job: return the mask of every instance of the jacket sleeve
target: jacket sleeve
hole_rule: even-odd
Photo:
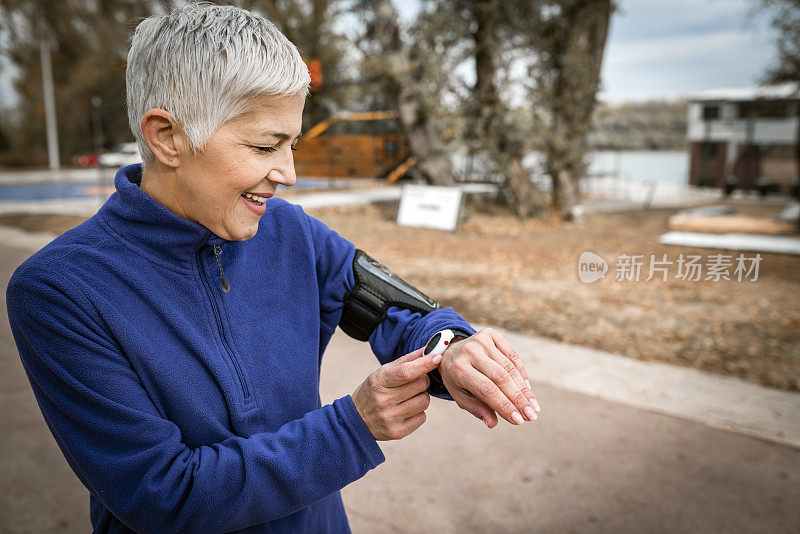
[[[316,218],[305,215],[309,223],[316,256],[318,282],[320,289],[320,299],[322,318],[322,330],[329,332],[329,337],[341,319],[345,294],[356,285],[352,266],[355,250],[354,244],[340,236]],[[424,346],[435,333],[446,328],[458,329],[473,335],[475,331],[468,322],[450,307],[439,309],[424,315],[410,310],[393,306],[388,309],[386,319],[375,328],[369,339],[372,350],[380,362],[384,364]],[[435,393],[429,390],[430,395],[447,400],[454,400],[451,395]]]
[[[124,354],[78,286],[66,283],[63,274],[42,275],[43,269],[29,269],[25,275],[14,274],[6,293],[9,320],[24,368],[46,422],[70,466],[89,491],[127,526],[138,532],[218,532],[236,530],[289,515],[348,485],[385,460],[383,453],[358,414],[349,395],[287,423],[275,431],[225,439],[219,443],[192,448],[183,443],[180,428],[160,415]]]

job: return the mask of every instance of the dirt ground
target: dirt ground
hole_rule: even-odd
[[[511,330],[610,351],[636,359],[660,361],[739,377],[776,388],[800,391],[800,256],[762,253],[756,282],[752,273],[739,282],[733,274],[737,252],[662,245],[656,239],[667,230],[667,218],[678,210],[655,210],[593,215],[583,225],[538,219],[521,222],[490,203],[470,203],[457,233],[397,226],[395,222],[397,203],[308,211],[434,298],[465,316],[471,322],[497,325]],[[730,280],[708,281],[705,265],[700,281],[676,279],[679,255],[702,255],[700,262],[706,264],[713,253],[734,256]],[[81,217],[30,215],[0,215],[0,225],[16,226],[31,231],[60,233],[85,220]],[[584,285],[577,277],[578,257],[585,251],[595,252],[610,264],[604,280]],[[615,268],[620,254],[645,255],[640,281],[615,281]],[[731,201],[739,213],[773,215],[783,206],[747,201]],[[659,261],[665,253],[671,262],[667,282],[658,275],[646,282],[651,254]],[[751,259],[756,253],[744,252]]]
[[[711,254],[736,255],[731,251],[660,245],[656,238],[667,230],[667,218],[678,210],[655,210],[591,216],[583,226],[536,219],[522,222],[489,205],[471,205],[457,233],[395,226],[396,205],[388,205],[354,209],[331,209],[311,211],[317,217],[445,305],[450,305],[471,321],[609,351],[641,360],[654,360],[737,376],[776,388],[800,390],[800,256],[762,254],[757,281],[694,281],[675,279],[677,264],[671,265],[667,282],[658,277],[646,283],[650,255],[676,262],[680,254],[702,255],[704,263]],[[607,277],[590,285],[578,281],[577,260],[583,251],[595,252],[610,264]],[[646,261],[640,281],[614,281],[614,267],[620,254],[645,254]],[[781,207],[738,202],[737,212],[751,214],[775,214]]]

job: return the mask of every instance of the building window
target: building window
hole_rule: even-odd
[[[739,118],[771,118],[773,119],[786,118],[790,116],[790,107],[788,101],[774,100],[756,100],[758,101],[739,102]]]
[[[714,120],[719,119],[719,115],[720,109],[719,105],[705,105],[703,108],[703,120]]]
[[[700,155],[702,160],[707,161],[716,158],[718,153],[718,147],[717,143],[704,142],[700,144]]]

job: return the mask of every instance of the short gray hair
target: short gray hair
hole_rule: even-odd
[[[193,153],[202,148],[220,126],[245,112],[248,99],[261,95],[289,96],[309,94],[310,76],[297,48],[269,21],[248,11],[235,7],[191,2],[166,15],[153,15],[143,20],[135,30],[128,55],[126,71],[126,86],[129,123],[145,163],[154,157],[145,140],[141,128],[141,119],[147,111],[154,108],[164,108],[181,124]]]

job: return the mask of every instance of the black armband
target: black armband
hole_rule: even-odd
[[[355,285],[344,297],[344,308],[339,325],[345,333],[358,340],[367,341],[374,330],[385,318],[389,307],[394,306],[409,309],[424,315],[441,307],[439,303],[430,298],[361,250],[357,248],[353,261]]]

